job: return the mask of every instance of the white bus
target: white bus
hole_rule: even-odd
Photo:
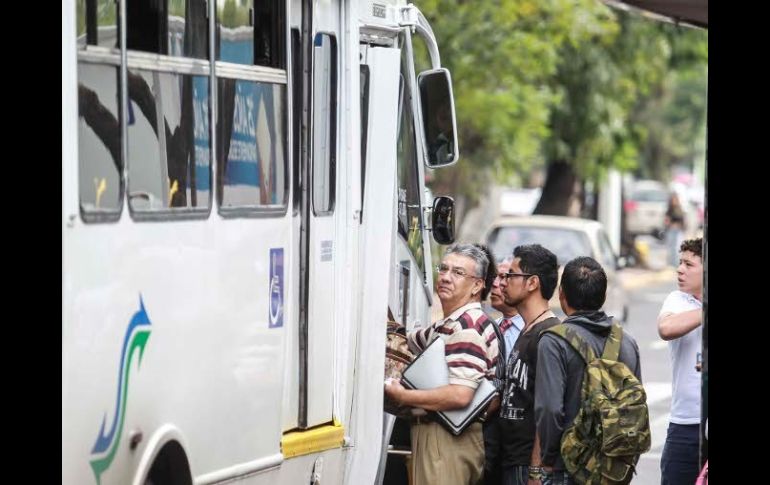
[[[389,430],[383,415],[383,374],[386,322],[390,316],[410,328],[428,324],[433,292],[430,237],[444,245],[454,239],[453,202],[448,196],[426,201],[423,171],[453,163],[459,158],[450,78],[440,61],[433,33],[418,9],[400,0],[296,0],[277,2],[246,0],[63,0],[62,5],[62,484],[204,484],[236,481],[258,484],[367,484],[381,480],[384,446]],[[415,74],[412,42],[425,43],[432,68]]]

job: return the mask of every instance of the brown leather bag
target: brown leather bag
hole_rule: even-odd
[[[404,370],[414,359],[414,355],[409,349],[406,337],[401,332],[404,327],[399,328],[398,323],[393,321],[389,321],[386,344],[386,351],[384,371],[384,377],[394,379],[400,381]],[[386,395],[384,398],[384,411],[403,418],[412,416],[412,408],[408,406],[401,406],[394,402]]]

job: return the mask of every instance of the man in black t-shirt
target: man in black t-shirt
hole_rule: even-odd
[[[550,310],[548,301],[556,289],[558,274],[557,258],[552,252],[538,244],[517,246],[514,250],[512,263],[508,272],[500,285],[503,297],[507,305],[515,306],[526,323],[506,363],[505,380],[499,414],[502,440],[502,469],[503,485],[526,485],[529,479],[539,480],[541,475],[540,462],[540,449],[535,426],[534,408],[535,382],[537,363],[537,346],[542,331],[561,322]]]

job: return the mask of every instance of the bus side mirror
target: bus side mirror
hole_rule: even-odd
[[[434,240],[438,243],[444,245],[454,243],[455,237],[454,201],[451,197],[445,196],[439,196],[434,199],[432,213],[432,231]]]
[[[450,72],[445,68],[423,71],[418,77],[423,127],[424,148],[427,155],[427,165],[430,169],[454,164],[459,158],[455,113]]]

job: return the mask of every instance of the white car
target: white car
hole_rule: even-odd
[[[557,257],[559,268],[559,281],[564,265],[577,256],[590,256],[599,262],[606,272],[608,279],[607,295],[604,307],[605,312],[623,322],[627,319],[628,303],[626,292],[615,273],[625,265],[625,261],[615,255],[603,226],[600,222],[581,218],[534,215],[519,217],[506,217],[498,219],[493,223],[486,235],[485,241],[498,261],[512,254],[515,247],[520,245],[538,243],[552,251]],[[558,287],[549,303],[559,316],[563,314],[558,303]]]
[[[658,234],[665,229],[665,217],[670,196],[670,192],[664,183],[652,180],[640,180],[633,183],[625,198],[624,207],[627,231],[635,235],[642,234],[649,235]]]

